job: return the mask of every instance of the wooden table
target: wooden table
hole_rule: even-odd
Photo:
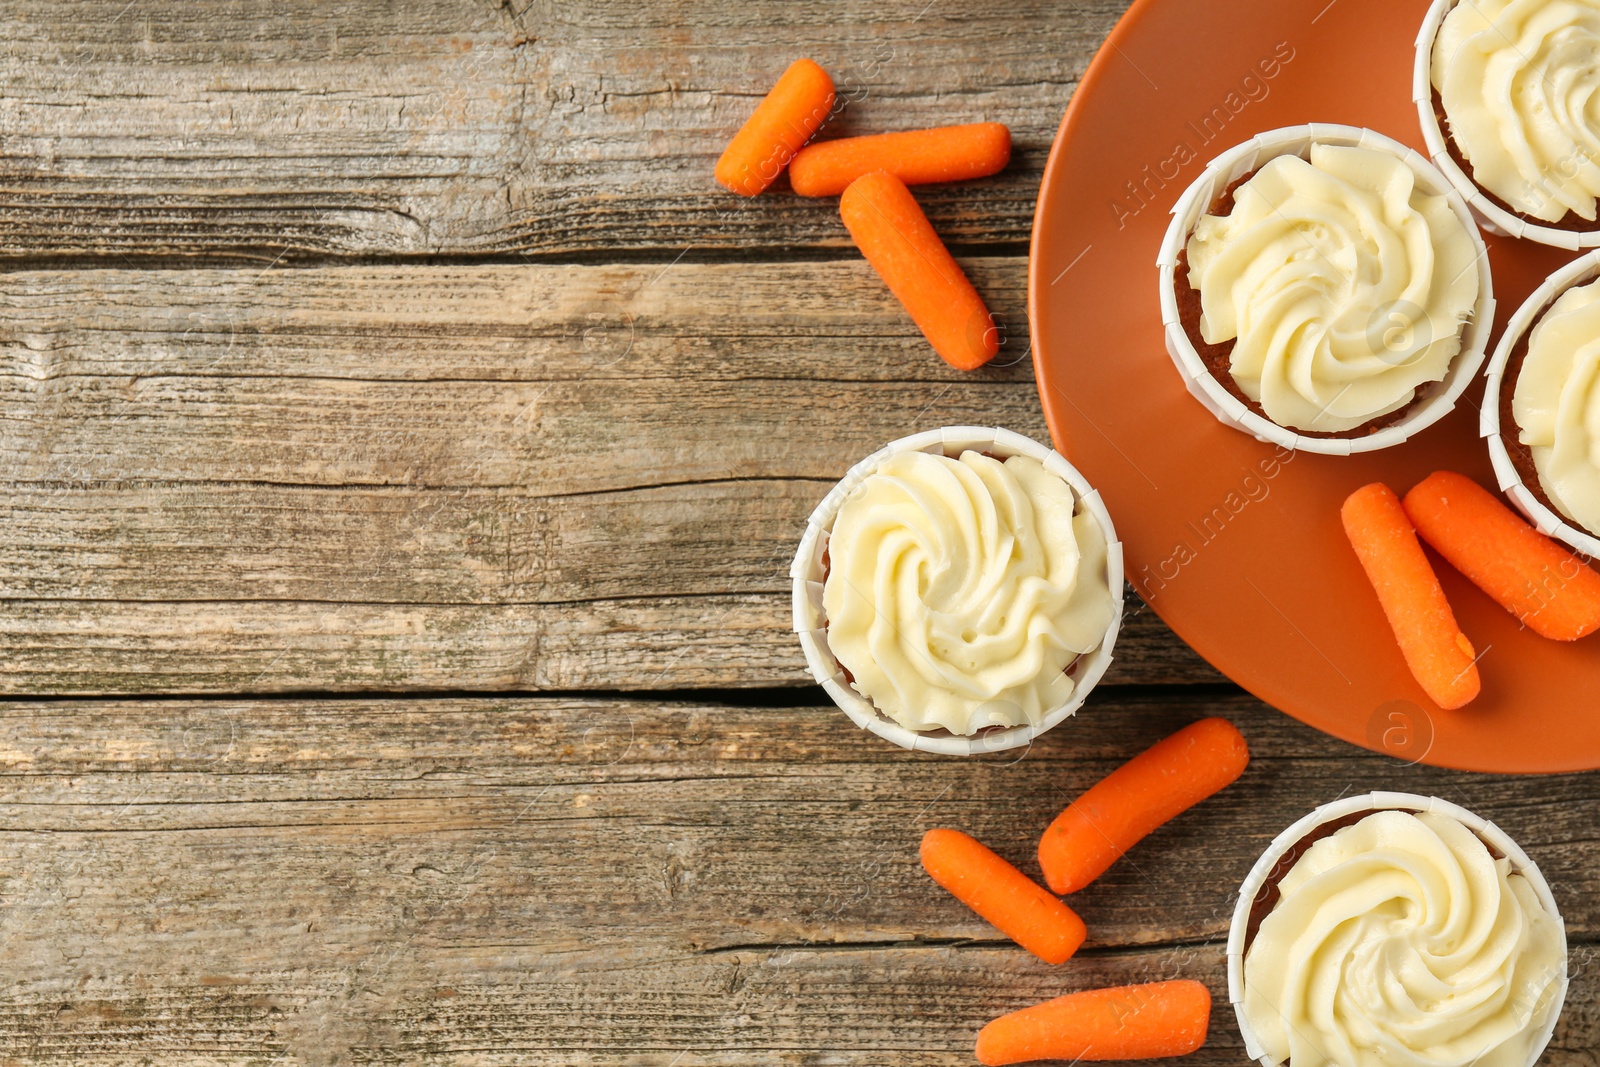
[[[1185,974],[1224,994],[1222,942],[1235,888],[1268,838],[1319,801],[1380,786],[1431,792],[1478,809],[1516,835],[1550,875],[1573,939],[1574,988],[1549,1063],[1596,1063],[1598,783],[1594,776],[1490,777],[1403,766],[1313,733],[1225,683],[1133,600],[1115,668],[1084,713],[1018,758],[917,757],[855,730],[807,680],[789,619],[786,567],[808,511],[848,465],[892,437],[938,425],[986,422],[1043,437],[1025,327],[1026,242],[1041,168],[1072,87],[1122,8],[1119,0],[963,5],[944,0],[858,0],[843,4],[285,0],[12,0],[3,6],[0,346],[0,972],[0,1062],[735,1064],[758,1062],[968,1064],[976,1028],[996,1014],[1080,987]],[[1015,162],[1000,178],[918,194],[1008,329],[998,365],[968,376],[941,365],[848,243],[832,203],[776,193],[741,203],[711,185],[713,158],[785,62],[804,53],[836,73],[849,102],[840,133],[1000,119],[1016,132]],[[1092,934],[1076,960],[1052,969],[1015,948],[920,874],[914,845],[927,826],[963,826],[1030,869],[1035,834],[1074,793],[1163,733],[1206,713],[1228,715],[1248,734],[1256,759],[1240,783],[1147,841],[1075,902]],[[1197,1064],[1244,1062],[1225,999]]]

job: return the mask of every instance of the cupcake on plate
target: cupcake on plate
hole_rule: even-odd
[[[1570,249],[1600,245],[1600,16],[1600,6],[1586,0],[1435,0],[1418,37],[1413,92],[1427,146],[1436,163],[1492,230]]]
[[[1567,978],[1565,929],[1548,886],[1534,863],[1500,829],[1452,803],[1411,794],[1377,793],[1326,804],[1275,839],[1246,879],[1233,919],[1228,946],[1229,991],[1249,1054],[1268,1067],[1532,1067],[1549,1041],[1564,1002]]]
[[[1587,556],[1600,555],[1600,254],[1599,250],[1578,259],[1554,274],[1526,300],[1509,322],[1490,364],[1481,428],[1501,487],[1538,530],[1563,541]]]
[[[1449,412],[1481,364],[1494,306],[1486,250],[1464,201],[1425,158],[1386,137],[1359,128],[1316,124],[1265,133],[1218,156],[1179,200],[1158,261],[1168,350],[1191,392],[1224,422],[1273,444],[1331,454],[1369,451],[1400,443]]]
[[[1002,429],[954,428],[901,439],[854,467],[813,513],[793,566],[795,625],[813,675],[858,724],[908,748],[963,754],[1018,747],[1072,714],[1107,667],[1120,620],[1121,552],[1110,517],[1080,474],[1050,449]]]

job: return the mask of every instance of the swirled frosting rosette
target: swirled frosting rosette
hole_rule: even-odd
[[[1596,198],[1600,196],[1600,3],[1593,0],[1473,0],[1452,5],[1439,23],[1431,48],[1429,79],[1445,114],[1447,130],[1474,183],[1524,218],[1559,224],[1568,214],[1591,224],[1597,220]]]
[[[1432,161],[1372,129],[1313,122],[1260,133],[1214,157],[1178,199],[1157,259],[1165,346],[1187,390],[1221,422],[1278,447],[1343,456],[1393,447],[1451,412],[1481,366],[1495,310],[1487,251],[1467,199]]]
[[[1232,344],[1227,369],[1239,389],[1277,425],[1311,433],[1347,433],[1410,405],[1423,385],[1443,381],[1462,346],[1462,332],[1479,297],[1478,247],[1446,197],[1419,187],[1412,166],[1394,154],[1369,147],[1312,143],[1305,157],[1288,153],[1270,159],[1233,190],[1231,211],[1200,217],[1187,241],[1188,283],[1200,295],[1199,331],[1206,345]]]
[[[1122,547],[1101,496],[1069,462],[1043,444],[1002,428],[957,426],[919,432],[892,442],[855,464],[812,511],[790,568],[794,629],[812,677],[856,725],[907,749],[954,755],[988,753],[1023,747],[1075,714],[1109,667],[1121,621]]]
[[[1396,795],[1419,805],[1329,817],[1281,856],[1270,850],[1259,865],[1289,870],[1251,895],[1255,903],[1274,901],[1244,946],[1242,961],[1230,960],[1230,988],[1252,1053],[1265,1063],[1317,1067],[1531,1067],[1550,1036],[1566,990],[1566,942],[1562,924],[1538,870],[1492,825],[1441,801]]]
[[[828,540],[829,567],[823,593],[828,646],[852,679],[852,686],[894,721],[912,730],[942,729],[966,736],[988,727],[1035,724],[1072,696],[1074,681],[1066,672],[1076,658],[1098,647],[1118,606],[1107,580],[1107,542],[1095,516],[1079,506],[1071,487],[1032,456],[997,458],[969,450],[953,457],[912,450],[887,457],[841,504]]]

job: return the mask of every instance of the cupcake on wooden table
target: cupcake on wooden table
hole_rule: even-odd
[[[1265,133],[1219,156],[1179,200],[1159,261],[1168,347],[1191,392],[1223,421],[1271,443],[1334,455],[1397,445],[1450,411],[1481,362],[1493,304],[1486,251],[1463,201],[1423,157],[1386,137],[1356,128],[1315,125]]]
[[[1418,38],[1414,94],[1428,147],[1438,165],[1493,230],[1569,249],[1600,245],[1597,199],[1600,195],[1600,3],[1584,0],[1436,0]]]
[[[1568,987],[1565,929],[1548,886],[1535,864],[1502,830],[1461,807],[1435,798],[1399,793],[1375,793],[1327,804],[1282,833],[1255,865],[1241,890],[1228,941],[1229,990],[1248,1053],[1268,1067],[1533,1067],[1552,1036]]]
[[[1016,747],[1071,715],[1107,666],[1120,615],[1121,550],[1099,497],[1058,454],[1007,431],[958,428],[904,439],[859,464],[818,507],[794,566],[796,624],[813,673],[845,711],[861,725],[907,747],[959,753]]]

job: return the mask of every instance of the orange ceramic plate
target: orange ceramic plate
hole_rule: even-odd
[[[1530,632],[1442,562],[1435,563],[1461,625],[1481,653],[1482,695],[1457,713],[1437,710],[1412,679],[1338,522],[1338,505],[1356,486],[1382,479],[1402,494],[1435,468],[1457,469],[1492,487],[1487,453],[1476,432],[1481,383],[1448,418],[1398,448],[1356,457],[1290,456],[1220,424],[1186,392],[1163,347],[1155,262],[1172,203],[1212,156],[1260,131],[1314,120],[1368,126],[1420,149],[1424,147],[1410,93],[1414,41],[1427,0],[1137,0],[1097,55],[1071,102],[1045,172],[1031,243],[1029,305],[1040,394],[1055,443],[1102,491],[1125,543],[1128,579],[1170,627],[1222,672],[1267,702],[1327,733],[1403,759],[1477,770],[1543,772],[1600,767],[1600,636],[1571,645],[1544,640]],[[1568,253],[1490,237],[1498,326]]]

